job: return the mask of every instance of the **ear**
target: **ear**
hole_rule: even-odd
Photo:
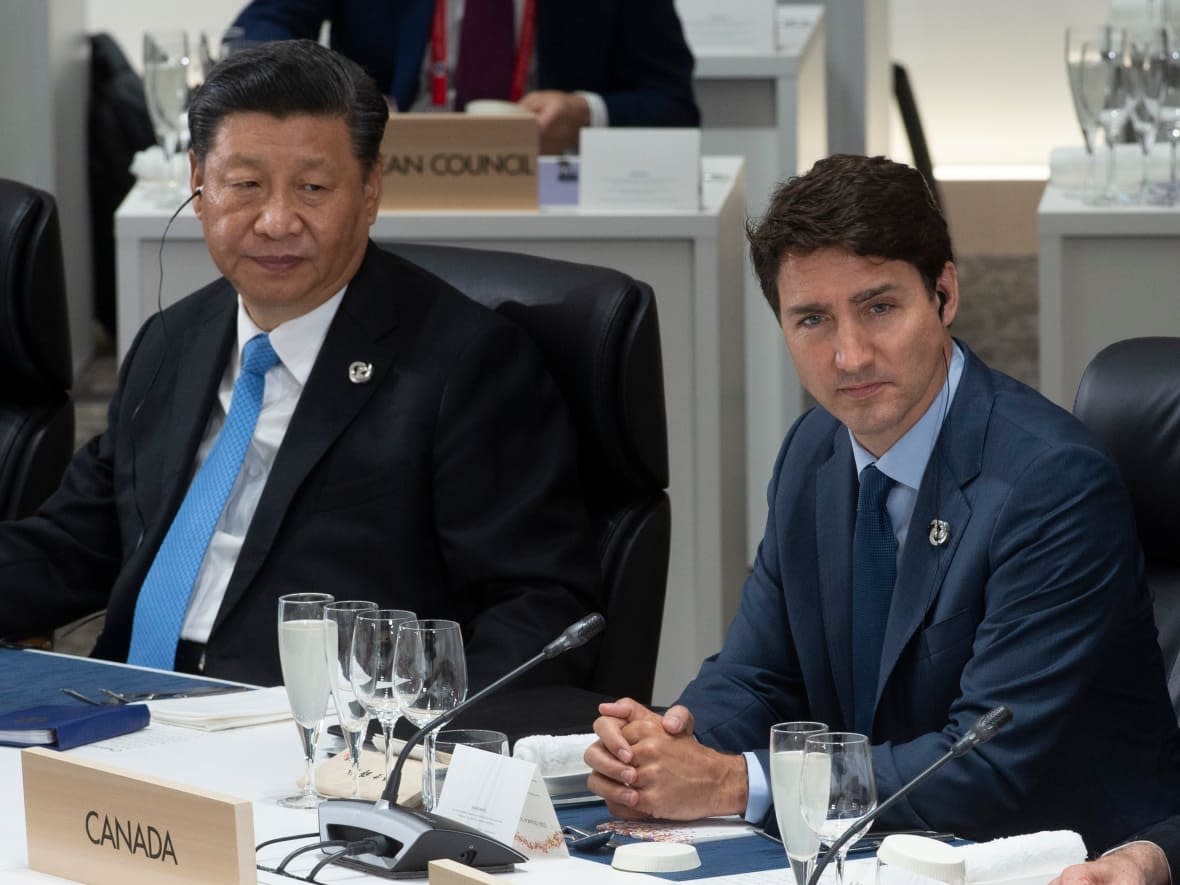
[[[203,169],[198,163],[194,153],[190,149],[189,153],[190,169],[190,191],[195,197],[192,203],[195,214],[200,218],[201,212],[204,182]]]
[[[959,291],[956,265],[952,262],[947,261],[935,284],[936,301],[942,303],[938,306],[941,322],[944,327],[949,327],[955,318],[959,303]]]
[[[364,201],[369,226],[375,223],[378,210],[380,206],[383,184],[383,163],[380,155],[363,183]]]

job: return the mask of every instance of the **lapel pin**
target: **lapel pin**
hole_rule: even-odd
[[[928,539],[931,546],[939,547],[945,544],[949,538],[950,534],[950,527],[948,522],[940,519],[932,519],[930,525]]]
[[[372,377],[373,364],[360,361],[355,361],[350,364],[348,371],[350,381],[355,384],[361,384],[368,383]]]

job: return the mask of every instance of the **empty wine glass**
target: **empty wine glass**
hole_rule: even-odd
[[[353,787],[352,798],[359,798],[360,773],[360,757],[370,713],[359,700],[351,680],[353,653],[352,643],[356,618],[360,612],[377,611],[377,604],[371,601],[349,600],[329,603],[324,607],[324,618],[328,625],[325,632],[325,652],[329,675],[329,683],[339,723],[349,754]]]
[[[147,107],[158,140],[162,148],[169,171],[168,184],[174,190],[181,186],[173,169],[175,165],[174,161],[182,140],[182,128],[187,112],[190,87],[190,69],[193,65],[187,33],[183,30],[145,31],[143,45],[144,89]]]
[[[1180,48],[1175,31],[1169,28],[1162,30],[1161,34],[1164,44],[1162,55],[1162,82],[1159,95],[1159,114],[1161,131],[1169,140],[1169,179],[1160,201],[1169,204],[1175,202],[1180,191],[1177,176],[1177,146],[1180,141]]]
[[[438,716],[454,707],[464,699],[467,689],[466,661],[460,624],[447,620],[417,620],[403,623],[399,626],[394,668],[396,687],[403,715],[417,726],[422,727]],[[423,776],[423,804],[427,811],[433,809],[434,799],[430,789],[431,773],[424,765]],[[430,759],[432,752],[432,735],[427,735],[425,758]]]
[[[280,596],[278,610],[278,638],[280,661],[286,691],[300,737],[305,759],[304,787],[300,793],[279,800],[280,805],[293,808],[315,808],[321,799],[315,788],[313,771],[316,752],[330,693],[327,662],[324,651],[326,627],[323,608],[334,600],[331,595],[323,593],[298,593]]]
[[[810,866],[818,851],[819,841],[802,817],[800,801],[800,775],[806,739],[810,736],[826,732],[828,727],[823,723],[806,721],[776,723],[770,730],[770,775],[773,800],[780,835],[798,885],[806,885]]]
[[[401,623],[416,619],[415,613],[409,610],[387,609],[377,609],[357,613],[353,634],[350,678],[357,698],[365,708],[380,724],[384,736],[385,776],[388,777],[392,761],[393,731],[400,713],[400,701],[395,689],[396,678],[393,669],[398,629]]]
[[[800,805],[803,818],[823,846],[829,847],[876,807],[877,799],[869,741],[865,735],[845,732],[829,732],[806,737],[800,775]],[[855,839],[850,839],[835,855],[838,885],[844,884],[844,866],[847,853]],[[856,838],[863,836],[861,831]]]
[[[1130,71],[1127,55],[1127,42],[1125,30],[1107,25],[1091,32],[1071,28],[1067,33],[1067,56],[1071,64],[1071,77],[1076,76],[1079,99],[1087,116],[1092,116],[1102,130],[1107,147],[1106,170],[1102,189],[1094,194],[1091,202],[1105,204],[1118,200],[1115,172],[1116,144],[1128,119],[1131,106]]]
[[[1146,202],[1154,201],[1150,185],[1150,162],[1152,150],[1160,127],[1160,99],[1163,88],[1166,63],[1167,35],[1163,28],[1152,28],[1135,32],[1129,42],[1131,101],[1130,119],[1139,141],[1142,157],[1142,167],[1139,191],[1140,200]]]

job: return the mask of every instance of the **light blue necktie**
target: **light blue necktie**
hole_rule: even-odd
[[[258,334],[247,343],[243,351],[241,371],[233,389],[230,410],[210,453],[199,469],[160,547],[141,588],[133,621],[128,663],[168,670],[173,668],[180,631],[193,587],[213,533],[240,470],[260,412],[266,372],[280,361],[265,334]]]
[[[896,576],[897,543],[886,506],[887,497],[893,481],[873,465],[867,465],[861,473],[854,537],[853,559],[852,628],[853,635],[854,729],[870,738],[883,642]]]

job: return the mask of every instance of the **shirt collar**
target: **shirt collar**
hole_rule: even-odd
[[[270,343],[284,366],[301,386],[305,385],[329,328],[346,290],[347,285],[325,302],[309,312],[282,323],[269,333]],[[237,320],[237,342],[235,374],[241,363],[241,355],[246,343],[255,336],[263,333],[248,315],[239,293]]]
[[[957,343],[952,340],[952,355],[947,378],[938,394],[917,422],[879,458],[860,445],[849,431],[858,476],[865,466],[876,463],[877,468],[898,483],[917,490],[962,376],[965,361],[963,353]]]

